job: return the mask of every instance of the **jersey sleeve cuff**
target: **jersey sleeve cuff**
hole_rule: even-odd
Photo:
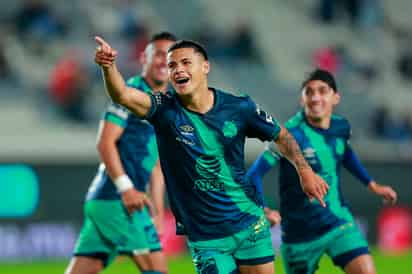
[[[151,102],[151,106],[148,112],[143,118],[144,119],[150,120],[153,116],[156,111],[158,105],[160,100],[161,99],[156,97],[161,95],[159,93],[158,95],[151,93],[147,94],[150,96]]]
[[[281,131],[281,127],[280,126],[276,124],[276,127],[272,135],[272,136],[271,140],[273,141],[277,140]]]
[[[112,113],[106,113],[104,117],[104,120],[110,122],[123,128],[125,128],[127,124],[127,121],[120,117]]]

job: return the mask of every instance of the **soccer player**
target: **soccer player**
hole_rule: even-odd
[[[74,256],[65,273],[97,273],[107,266],[117,254],[125,254],[130,256],[143,274],[167,273],[166,261],[161,250],[158,234],[162,232],[164,188],[164,180],[159,161],[155,136],[153,127],[146,121],[139,118],[123,107],[115,103],[110,103],[105,114],[99,130],[98,149],[102,161],[97,174],[88,191],[84,208],[85,216],[84,224],[74,250]],[[168,84],[168,78],[166,58],[167,50],[176,40],[175,36],[165,31],[154,35],[146,47],[141,57],[142,67],[142,75],[130,78],[127,82],[127,86],[141,90],[150,95],[153,90],[166,92]],[[146,206],[152,204],[145,194],[148,182],[154,203],[155,215],[153,224],[150,212]]]
[[[115,62],[117,52],[99,36],[95,38],[99,45],[95,57],[96,63],[101,66],[107,92],[113,100],[125,106],[137,115],[145,118],[154,125],[162,168],[164,172],[170,204],[177,221],[177,231],[186,235],[196,269],[198,273],[266,273],[274,273],[273,261],[274,257],[268,223],[261,207],[257,204],[255,186],[245,179],[244,156],[245,137],[253,137],[276,142],[284,155],[292,161],[301,177],[304,191],[311,197],[315,197],[323,203],[322,198],[327,190],[326,183],[314,173],[304,159],[296,143],[289,133],[283,128],[268,114],[256,106],[249,96],[236,96],[208,86],[208,75],[210,68],[207,54],[204,48],[196,42],[184,40],[177,42],[169,48],[167,57],[169,80],[174,88],[167,93],[148,94],[126,86],[122,76],[116,67]]]
[[[352,215],[342,196],[340,189],[340,166],[344,167],[363,183],[372,192],[382,197],[386,202],[395,203],[398,194],[390,187],[378,184],[367,173],[349,143],[351,129],[347,119],[333,114],[334,107],[338,105],[340,98],[333,75],[326,71],[317,69],[312,72],[302,85],[301,103],[304,108],[288,121],[285,126],[296,139],[306,159],[314,171],[329,184],[329,190],[325,200],[327,207],[322,207],[318,203],[309,201],[299,187],[299,176],[287,160],[271,145],[262,153],[249,170],[247,175],[257,186],[258,190],[262,193],[262,176],[276,164],[280,164],[279,179],[280,207],[283,244],[281,250],[287,274],[310,274],[316,271],[321,256],[325,253],[331,257],[335,265],[339,266],[348,274],[371,274],[376,273],[372,259],[369,252],[367,243],[356,224]]]

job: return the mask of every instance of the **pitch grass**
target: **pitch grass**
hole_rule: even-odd
[[[0,263],[0,274],[36,274],[63,273],[68,262],[60,261],[56,262],[54,261],[45,261],[41,262],[21,263]],[[397,256],[386,255],[376,250],[372,250],[378,274],[412,274],[412,250],[408,253]],[[189,254],[177,257],[170,257],[168,260],[170,274],[190,274],[195,273]],[[108,274],[139,273],[132,262],[125,258],[118,258],[109,268],[101,273]],[[325,256],[322,260],[317,274],[326,274],[343,273],[340,269],[334,266],[329,258]],[[276,263],[276,274],[284,274],[281,257],[277,257]]]

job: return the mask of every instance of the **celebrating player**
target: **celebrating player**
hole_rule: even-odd
[[[157,232],[161,234],[162,230],[164,187],[164,181],[158,158],[157,146],[153,127],[146,121],[139,118],[123,107],[115,103],[110,103],[101,124],[99,132],[98,149],[102,163],[95,178],[88,191],[84,210],[85,214],[84,224],[75,248],[74,257],[65,273],[99,273],[118,254],[126,254],[130,256],[139,268],[142,273],[167,273],[166,261],[162,253]],[[168,80],[166,57],[167,50],[176,40],[173,34],[163,32],[154,35],[146,47],[142,55],[142,75],[130,78],[127,82],[127,86],[141,90],[147,94],[151,94],[153,90],[166,92]],[[154,225],[147,207],[152,205],[145,193],[148,181],[155,208]]]
[[[332,114],[335,107],[339,103],[340,98],[333,75],[323,70],[314,70],[303,83],[301,101],[304,110],[299,112],[286,123],[286,127],[296,139],[306,159],[316,173],[324,179],[329,185],[329,191],[325,199],[327,207],[322,207],[318,203],[309,201],[299,187],[299,176],[287,160],[271,144],[262,154],[251,167],[247,174],[257,186],[261,193],[263,175],[279,162],[280,168],[279,179],[280,207],[283,244],[281,250],[287,274],[308,274],[315,273],[320,259],[324,253],[328,254],[336,265],[340,266],[347,274],[372,274],[376,273],[372,259],[369,253],[367,243],[357,226],[351,213],[340,192],[340,167],[344,166],[349,171],[374,193],[380,196],[389,203],[395,203],[397,196],[395,191],[390,187],[378,184],[370,177],[352,149],[349,142],[351,131],[348,121],[342,117]],[[273,213],[269,208],[265,210]]]
[[[146,118],[155,128],[161,163],[166,180],[166,184],[172,209],[176,218],[178,231],[187,235],[197,273],[274,273],[273,261],[274,257],[268,223],[261,207],[257,205],[254,185],[245,179],[244,156],[245,137],[254,137],[263,140],[275,141],[284,155],[292,161],[301,177],[303,189],[311,198],[315,197],[323,204],[322,198],[327,191],[327,184],[314,173],[304,159],[294,138],[264,111],[258,108],[248,96],[235,96],[208,86],[208,75],[210,68],[207,54],[203,47],[195,42],[185,40],[179,41],[169,48],[167,59],[169,79],[174,89],[167,93],[146,94],[134,88],[127,87],[114,62],[117,52],[100,37],[95,37],[99,47],[96,52],[95,61],[101,66],[107,91],[114,101],[125,106],[137,115]]]

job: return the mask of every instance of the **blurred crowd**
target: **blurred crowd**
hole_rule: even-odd
[[[0,83],[16,85],[23,90],[32,90],[39,99],[42,109],[46,108],[56,118],[78,123],[84,123],[95,122],[97,113],[90,106],[90,102],[93,98],[92,91],[96,82],[101,82],[97,67],[93,65],[90,51],[93,47],[93,36],[97,33],[103,35],[107,34],[121,52],[118,64],[123,73],[128,76],[138,73],[140,69],[139,62],[140,55],[146,44],[152,31],[149,26],[136,12],[137,1],[123,0],[104,2],[90,1],[72,9],[77,16],[68,16],[68,13],[59,13],[58,6],[42,0],[24,0],[13,13],[4,15],[2,19],[3,23],[0,32],[2,38],[0,42]],[[259,58],[257,51],[253,44],[253,38],[247,25],[243,25],[233,31],[233,37],[224,37],[209,31],[202,30],[192,35],[192,39],[197,39],[206,45],[212,58]],[[105,16],[105,21],[101,20],[101,16]]]
[[[313,63],[317,66],[328,70],[334,73],[338,79],[349,80],[354,80],[358,83],[362,82],[367,86],[374,86],[378,77],[382,77],[382,73],[379,55],[380,48],[376,45],[383,43],[380,30],[388,32],[395,38],[398,49],[397,57],[393,60],[393,68],[399,76],[399,80],[407,84],[412,84],[412,52],[409,46],[412,41],[412,30],[395,24],[385,13],[382,0],[319,0],[313,16],[314,20],[326,25],[338,24],[342,22],[366,40],[371,51],[376,50],[377,59],[367,62],[355,58],[343,44],[327,45],[316,50],[313,54]],[[370,120],[370,134],[379,139],[403,142],[412,140],[412,111],[408,109],[393,109],[390,103],[383,102],[377,105]],[[356,89],[351,92],[360,93]],[[366,94],[358,94],[359,97]],[[364,92],[370,91],[366,88]],[[347,76],[352,74],[352,78]]]
[[[3,12],[0,16],[0,96],[7,91],[9,86],[14,86],[22,92],[16,96],[30,97],[51,120],[61,120],[82,124],[94,123],[99,117],[104,98],[102,94],[100,72],[91,60],[94,47],[93,36],[98,33],[108,38],[121,53],[117,64],[126,77],[139,72],[139,58],[151,33],[157,30],[151,28],[151,24],[137,12],[140,3],[132,0],[90,1],[76,5],[66,3],[62,9],[51,1],[35,0],[21,0],[11,12]],[[392,32],[397,39],[399,47],[398,57],[393,62],[393,66],[399,75],[399,81],[412,83],[412,52],[409,47],[412,35],[408,29],[395,26],[385,15],[381,1],[377,0],[318,0],[315,10],[310,15],[315,23],[330,25],[344,22],[351,29],[363,33],[373,46],[379,38],[375,29],[384,28]],[[221,33],[206,23],[195,26],[185,37],[199,41],[205,45],[212,59],[227,62],[234,60],[248,60],[262,64],[266,61],[258,47],[252,26],[241,19],[237,25],[225,33]],[[367,86],[374,86],[376,79],[382,76],[379,60],[373,61],[358,60],[344,44],[327,44],[313,51],[311,56],[313,64],[334,73],[339,81],[354,81],[363,83],[364,90],[353,90],[354,95],[369,92]],[[380,104],[370,119],[370,133],[378,138],[399,141],[412,140],[412,110],[393,110],[390,105]],[[68,11],[63,9],[72,8]]]

